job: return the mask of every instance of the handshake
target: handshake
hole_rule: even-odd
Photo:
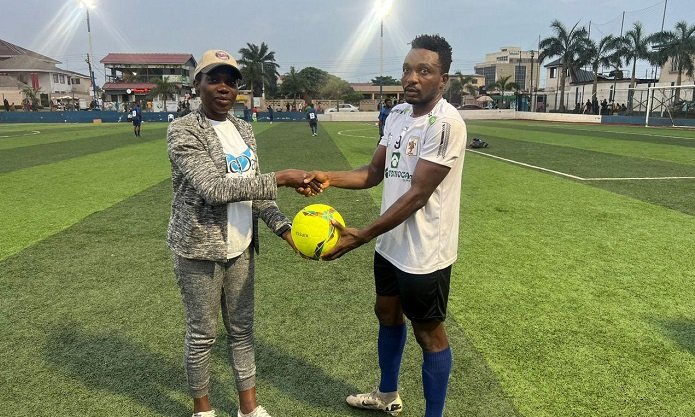
[[[295,188],[296,192],[307,197],[315,196],[321,193],[324,189],[328,188],[329,184],[328,176],[324,172],[318,171],[313,171],[309,172],[296,169],[287,169],[276,172],[276,180],[278,187],[282,186]]]

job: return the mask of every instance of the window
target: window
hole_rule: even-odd
[[[481,74],[485,76],[485,85],[488,86],[494,84],[496,81],[496,66],[489,66],[483,68],[483,74]]]
[[[78,78],[73,78],[72,80],[72,84],[75,85],[79,85],[80,83],[80,79]]]
[[[526,87],[525,83],[526,81],[526,67],[517,65],[515,68],[515,82],[519,87],[523,91]]]
[[[58,83],[59,79],[58,78],[58,74],[53,74],[53,81],[54,83]]]
[[[550,71],[549,78],[556,78],[556,70],[558,69],[554,68],[550,68]]]
[[[65,76],[62,74],[60,74],[60,82],[61,84],[65,84]]]
[[[678,70],[678,59],[679,58],[675,57],[672,59],[671,66],[671,72],[677,72]]]

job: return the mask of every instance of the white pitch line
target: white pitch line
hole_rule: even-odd
[[[611,177],[605,178],[585,178],[584,181],[609,181],[632,180],[659,180],[682,179],[695,179],[695,176],[672,176],[670,177],[619,177],[609,178]]]
[[[482,155],[501,160],[515,164],[527,167],[534,169],[553,173],[559,175],[579,180],[586,180],[584,178],[554,170],[524,163],[490,154],[483,152],[467,149],[466,152],[471,152]]]
[[[32,135],[40,134],[40,131],[31,131],[31,133],[26,133],[18,135],[0,135],[0,138],[5,138],[16,137]]]
[[[589,132],[612,133],[628,135],[633,135],[654,137],[659,138],[671,138],[678,139],[695,140],[695,138],[689,137],[666,135],[631,132],[604,130],[588,129],[576,127],[571,127],[572,130],[585,131]],[[523,126],[532,127],[546,127],[549,125],[541,124],[523,124]],[[563,126],[569,126],[564,124]],[[570,133],[564,133],[567,134],[572,134]]]
[[[658,177],[611,177],[585,178],[537,166],[501,157],[483,152],[467,149],[466,152],[470,152],[501,160],[534,169],[548,172],[582,181],[614,181],[637,180],[660,180],[683,179],[695,179],[693,176],[680,176]]]
[[[362,138],[373,139],[376,137],[370,136],[355,135],[343,133],[345,132],[349,132],[360,131],[369,130],[366,128],[363,128],[359,129],[351,129],[339,131],[338,134],[339,135],[351,137],[357,137]]]

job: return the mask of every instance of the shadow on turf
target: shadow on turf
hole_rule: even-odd
[[[47,339],[46,357],[50,364],[91,389],[108,391],[115,394],[128,397],[161,415],[187,415],[191,413],[189,404],[183,404],[170,398],[171,391],[185,391],[182,363],[173,363],[169,359],[148,351],[145,347],[134,344],[123,336],[113,332],[105,331],[95,332],[87,330],[78,325],[64,324],[50,330]],[[75,402],[76,414],[81,414],[84,403]],[[91,410],[98,414],[113,410]],[[98,392],[93,393],[98,396]]]
[[[110,331],[90,331],[76,324],[63,324],[49,330],[45,354],[48,362],[55,368],[94,391],[94,397],[99,396],[98,391],[105,391],[129,398],[159,415],[189,415],[191,404],[187,401],[183,403],[171,397],[173,392],[181,392],[181,398],[187,398],[187,391],[182,363],[152,352],[145,347],[135,344],[123,335]],[[257,364],[259,378],[291,397],[307,404],[307,408],[312,408],[335,412],[336,406],[343,407],[347,413],[350,409],[342,402],[346,393],[355,392],[355,387],[331,377],[318,367],[284,352],[280,349],[261,341],[257,341]],[[231,381],[222,382],[215,378],[214,371],[210,395],[218,410],[235,411],[238,407],[235,396],[230,396],[229,392],[234,389]],[[220,335],[213,351],[214,355],[226,362],[226,350],[224,344],[224,337]],[[82,398],[75,402],[76,413],[84,411],[84,407],[91,407],[88,399]],[[113,412],[113,410],[91,410],[95,412]],[[135,410],[122,410],[125,415]],[[94,401],[94,407],[98,407],[99,401]]]
[[[338,409],[346,412],[353,410],[344,402],[344,398],[350,393],[358,392],[357,388],[331,376],[319,367],[285,352],[277,347],[257,339],[256,345],[257,370],[260,379],[291,397],[307,404],[312,409],[312,413],[319,410],[325,411],[327,415],[335,415]]]
[[[695,355],[695,321],[683,320],[674,320],[670,321],[664,321],[660,323],[664,328],[669,336],[687,350],[691,355]]]

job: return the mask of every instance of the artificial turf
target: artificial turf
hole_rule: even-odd
[[[691,394],[695,387],[695,226],[693,206],[693,180],[606,182],[579,181],[472,153],[466,154],[461,211],[459,260],[454,266],[447,324],[455,357],[446,416],[692,416],[695,410]],[[0,128],[0,160],[14,167],[0,173],[0,188],[5,202],[0,211],[0,342],[1,408],[19,416],[106,415],[178,416],[191,415],[182,364],[183,313],[164,239],[171,197],[164,122],[144,125],[142,141],[135,140],[129,125],[5,125]],[[371,416],[343,405],[344,396],[356,390],[371,390],[377,382],[376,321],[373,315],[372,243],[333,262],[311,262],[294,255],[283,241],[262,227],[261,252],[257,259],[257,353],[259,401],[275,416]],[[492,143],[485,151],[518,161],[593,176],[691,171],[695,154],[687,131],[477,121],[469,123],[469,137],[480,136]],[[367,163],[376,143],[376,126],[362,123],[320,123],[319,137],[312,137],[305,123],[256,124],[261,169],[347,169]],[[303,205],[320,202],[336,206],[350,226],[361,227],[379,216],[379,187],[369,191],[328,190],[312,200],[282,188],[277,204],[291,217]],[[401,389],[406,406],[402,416],[421,416],[420,352],[410,334],[403,362]],[[235,415],[236,402],[222,342],[214,350],[212,398],[220,416]],[[50,148],[57,152],[54,161],[41,155]],[[26,162],[35,150],[38,163]]]

